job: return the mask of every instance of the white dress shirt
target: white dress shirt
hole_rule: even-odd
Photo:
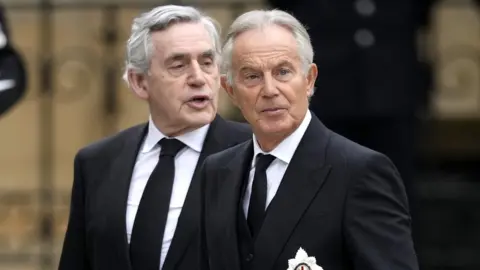
[[[275,158],[266,171],[267,179],[267,197],[266,208],[268,206],[274,197],[280,185],[284,175],[293,156],[311,120],[311,115],[310,111],[307,111],[306,115],[297,129],[280,143],[280,144],[271,151],[269,153],[262,151],[256,139],[255,135],[253,135],[254,153],[251,166],[247,188],[244,197],[243,206],[246,218],[248,216],[248,210],[255,171],[256,158],[259,153],[273,155]]]
[[[160,260],[160,269],[161,269],[173,238],[177,224],[191,181],[209,126],[209,124],[198,129],[175,138],[184,143],[187,146],[179,152],[175,158],[175,174],[169,209],[162,245]],[[127,203],[126,216],[126,230],[128,242],[130,243],[131,234],[135,218],[142,195],[149,178],[159,159],[160,149],[158,142],[166,136],[158,130],[150,117],[148,128],[148,132],[138,153],[131,180]]]

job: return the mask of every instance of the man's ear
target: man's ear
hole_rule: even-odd
[[[307,96],[310,97],[313,95],[313,90],[315,86],[315,82],[317,78],[318,74],[318,69],[315,63],[312,63],[307,74],[307,80],[308,90]]]
[[[226,92],[230,98],[233,104],[238,107],[238,104],[234,89],[228,80],[227,75],[222,75],[221,78],[221,85],[222,87]]]
[[[131,70],[129,70],[127,74],[128,81],[131,89],[134,93],[135,95],[141,99],[146,100],[149,98],[149,94],[147,90],[147,79],[145,74],[136,73]]]

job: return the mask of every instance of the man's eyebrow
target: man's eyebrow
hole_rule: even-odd
[[[292,62],[288,60],[282,60],[277,63],[273,63],[270,65],[272,68],[276,68],[284,66],[292,67],[294,66]],[[256,70],[257,68],[253,66],[246,64],[241,67],[240,67],[239,71],[241,72],[246,71]]]
[[[294,65],[289,61],[287,60],[283,60],[281,61],[277,64],[275,65],[278,66],[290,66],[290,67]]]
[[[215,53],[214,51],[210,49],[211,50],[208,50],[202,53],[201,56],[202,57],[206,57],[213,58],[215,57]]]
[[[256,69],[250,66],[242,66],[239,70],[240,72],[249,71],[255,70]]]
[[[190,58],[190,55],[186,53],[173,53],[167,57],[166,62],[170,62],[179,61],[186,60],[184,59]],[[212,50],[207,50],[200,54],[200,57],[205,58],[205,57],[210,58],[215,58],[215,52]]]
[[[184,58],[188,58],[188,55],[184,53],[175,53],[171,54],[171,55],[167,57],[166,62],[180,61],[186,59]]]

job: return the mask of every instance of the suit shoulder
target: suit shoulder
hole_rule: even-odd
[[[232,131],[234,133],[238,134],[239,136],[246,137],[250,137],[252,133],[251,126],[246,123],[239,122],[228,120],[225,122]]]
[[[146,127],[146,123],[144,123],[126,129],[119,132],[110,136],[106,137],[91,143],[87,145],[80,149],[77,153],[76,158],[80,159],[84,159],[97,158],[105,156],[109,153],[122,146],[125,140],[130,137],[135,135]]]
[[[329,145],[327,149],[327,158],[331,163],[336,164],[349,165],[349,167],[353,167],[360,168],[366,166],[372,159],[375,160],[382,159],[390,161],[388,157],[383,154],[359,144],[332,131],[331,131],[331,136]]]
[[[249,141],[245,141],[241,143],[234,146],[213,154],[207,157],[204,163],[208,163],[208,166],[222,167],[227,164],[234,158],[235,158],[238,152],[242,150]]]

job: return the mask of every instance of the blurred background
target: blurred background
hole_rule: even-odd
[[[332,129],[354,140],[388,155],[399,168],[407,186],[414,218],[414,238],[422,270],[480,269],[480,6],[474,0],[316,0],[274,0],[267,2],[260,0],[194,0],[188,1],[167,1],[171,3],[199,6],[226,27],[238,15],[248,10],[270,6],[289,10],[309,27],[319,69],[317,91],[312,101],[312,110]],[[74,154],[83,146],[132,125],[145,121],[148,117],[147,106],[134,98],[122,81],[124,47],[133,17],[154,6],[168,3],[163,0],[3,0],[0,24],[0,270],[56,269],[68,218]],[[222,93],[220,113],[227,118],[243,120]]]

